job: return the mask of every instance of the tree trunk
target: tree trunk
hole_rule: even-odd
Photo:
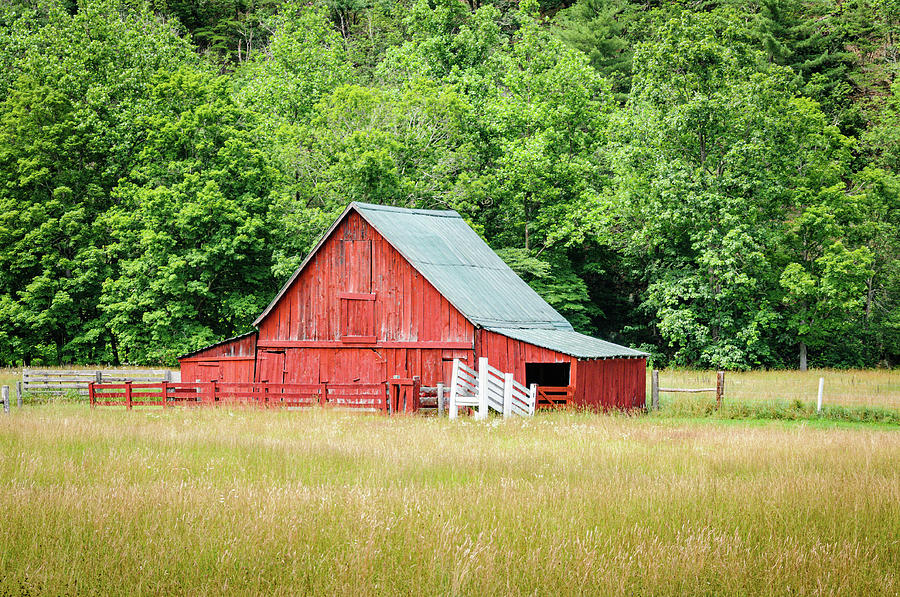
[[[799,345],[800,370],[801,371],[807,371],[807,345],[801,341]]]

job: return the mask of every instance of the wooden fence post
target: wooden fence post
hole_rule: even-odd
[[[130,380],[124,382],[126,387],[125,388],[126,406],[127,410],[132,410],[133,407],[132,402],[132,383]]]
[[[659,410],[659,371],[653,368],[651,376],[651,410]]]
[[[456,419],[458,415],[457,398],[457,379],[459,372],[460,363],[459,359],[454,358],[452,368],[448,415],[451,420]]]
[[[819,380],[818,390],[817,397],[817,414],[820,414],[822,410],[823,404],[824,377],[820,377]]]
[[[97,370],[95,373],[96,383],[98,384],[102,383],[102,370]]]
[[[476,417],[477,420],[485,420],[488,416],[488,367],[489,365],[487,357],[479,357],[478,384],[478,396],[479,408]]]
[[[327,383],[320,383],[320,394],[319,399],[320,405],[324,407],[327,403]]]
[[[420,394],[421,384],[419,376],[413,376],[413,380],[412,384],[410,400],[410,407],[409,412],[417,412],[420,408]]]
[[[529,395],[531,403],[530,408],[530,415],[532,416],[535,414],[537,402],[537,384],[534,383],[529,386]]]
[[[91,408],[95,408],[95,382],[89,382],[89,402]]]
[[[717,409],[721,408],[723,401],[724,397],[725,385],[725,371],[717,371],[716,396],[716,405]]]
[[[9,386],[4,385],[0,391],[0,395],[2,395],[3,408],[4,412],[8,414],[10,411],[9,399],[10,394],[9,390]]]
[[[444,388],[443,383],[438,383],[436,387],[437,413],[438,418],[439,417],[443,416],[444,406]]]
[[[168,381],[161,381],[161,395],[162,407],[165,409],[168,405]]]
[[[23,404],[22,382],[17,380],[16,385],[17,408],[22,408]]]

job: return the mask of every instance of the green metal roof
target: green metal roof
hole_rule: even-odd
[[[610,358],[620,358],[624,357],[641,358],[649,356],[647,353],[625,347],[576,332],[568,330],[529,328],[485,328],[496,333],[537,346],[549,349],[583,359]]]
[[[558,328],[572,330],[570,323],[546,302],[517,275],[506,264],[455,211],[442,211],[405,209],[375,205],[355,203],[356,210],[446,298],[475,325],[481,326]]]
[[[600,358],[614,356],[646,356],[646,354],[576,333],[571,324],[545,301],[514,272],[506,264],[455,211],[411,209],[353,202],[340,216],[254,324],[258,325],[286,291],[319,248],[351,210],[355,210],[371,225],[458,310],[474,325],[523,341],[582,358]]]

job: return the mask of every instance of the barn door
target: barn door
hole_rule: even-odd
[[[374,343],[376,339],[375,326],[375,296],[372,292],[372,248],[370,240],[345,240],[340,242],[343,262],[340,301],[340,339],[346,343],[369,344]]]
[[[372,251],[371,240],[342,240],[341,247],[343,258],[342,278],[343,291],[350,293],[358,293],[367,294],[372,292]]]
[[[259,382],[268,383],[275,383],[279,384],[284,383],[285,355],[284,350],[276,351],[264,350],[259,352],[257,377]]]
[[[217,381],[221,379],[220,367],[218,362],[199,362],[197,369],[197,377],[196,382],[204,382]]]

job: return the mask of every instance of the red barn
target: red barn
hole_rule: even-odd
[[[588,406],[629,408],[644,406],[646,353],[577,333],[565,319],[516,275],[454,211],[417,210],[353,202],[330,228],[254,324],[258,330],[181,356],[182,381],[250,381],[276,383],[370,383],[419,376],[423,385],[448,384],[453,358],[460,358],[472,366],[485,356],[493,366],[512,373],[521,384],[537,383],[542,394],[566,394],[571,403]]]

